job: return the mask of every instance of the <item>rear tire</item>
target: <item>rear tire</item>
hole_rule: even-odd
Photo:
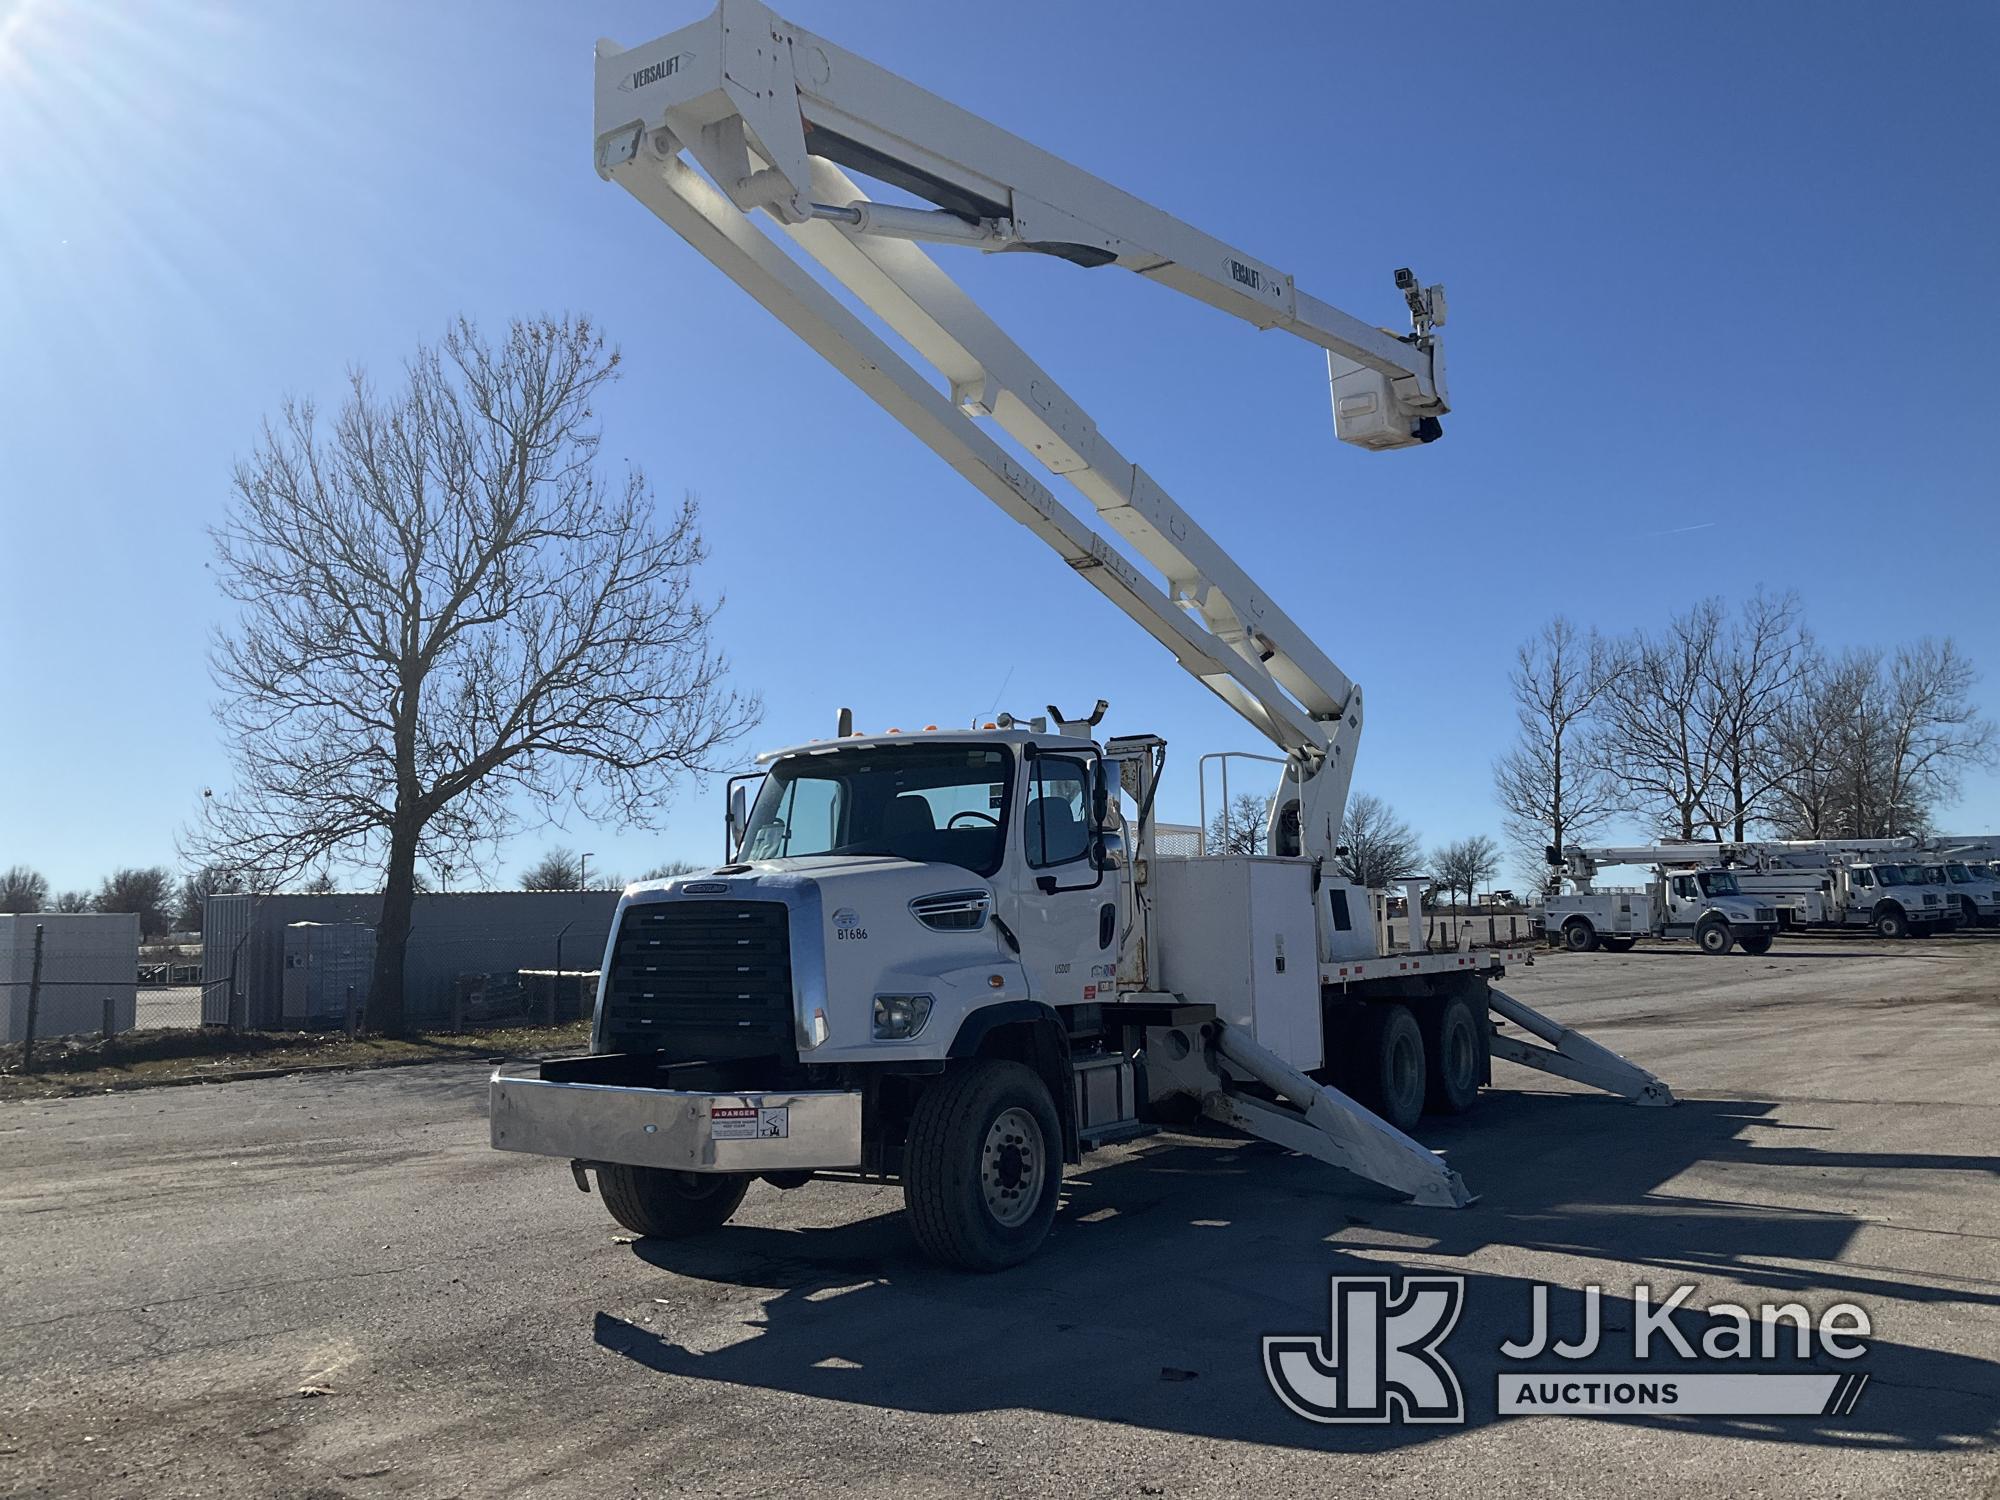
[[[1711,956],[1722,956],[1730,952],[1734,944],[1734,936],[1728,923],[1720,919],[1714,919],[1703,923],[1697,928],[1696,941],[1701,951]]]
[[[981,1060],[936,1081],[918,1098],[908,1126],[902,1172],[906,1211],[918,1246],[931,1260],[960,1269],[990,1273],[1026,1260],[1045,1240],[1057,1212],[1063,1164],[1063,1139],[1055,1105],[1041,1077],[1027,1066],[1013,1061]]]
[[[1893,909],[1886,909],[1877,914],[1874,925],[1879,935],[1886,939],[1897,940],[1909,936],[1909,925],[1903,913]]]
[[[733,1215],[745,1196],[750,1178],[739,1174],[703,1174],[608,1163],[597,1168],[598,1191],[608,1212],[625,1228],[645,1238],[683,1239],[719,1228]]]
[[[1745,953],[1755,957],[1769,952],[1773,945],[1774,935],[1768,931],[1744,932],[1738,937],[1738,944]]]
[[[1437,1014],[1434,1026],[1425,1027],[1426,1103],[1430,1112],[1448,1115],[1464,1114],[1476,1104],[1486,1068],[1486,1020],[1466,997],[1457,996],[1447,999]]]
[[[1564,944],[1570,952],[1588,952],[1597,949],[1599,940],[1594,928],[1587,920],[1576,918],[1566,923],[1563,929]]]
[[[1354,1098],[1400,1130],[1413,1130],[1422,1114],[1427,1092],[1427,1073],[1423,1033],[1409,1009],[1402,1004],[1367,1002],[1360,1030]]]

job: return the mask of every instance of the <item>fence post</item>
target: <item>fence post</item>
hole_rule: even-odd
[[[34,1071],[33,1053],[38,1016],[44,952],[44,926],[38,923],[35,928],[29,996],[23,1047],[23,1071],[30,1074]]]
[[[102,1039],[108,1048],[114,1037],[114,996],[108,989],[103,996],[102,1007]]]
[[[344,1009],[344,1028],[346,1036],[351,1040],[356,1035],[357,1019],[355,1012],[355,999],[354,986],[350,983],[346,988],[346,1003]]]

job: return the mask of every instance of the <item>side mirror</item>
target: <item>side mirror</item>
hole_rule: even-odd
[[[1110,779],[1112,772],[1111,763],[1100,758],[1095,762],[1091,793],[1091,821],[1094,830],[1103,831],[1110,827],[1110,812],[1111,798]]]
[[[734,860],[747,833],[748,811],[747,787],[739,783],[730,790],[726,819],[727,839],[726,858]]]

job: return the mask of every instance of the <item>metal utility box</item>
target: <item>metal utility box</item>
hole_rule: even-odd
[[[136,989],[140,925],[137,913],[75,914],[33,913],[0,916],[0,1020],[7,1043],[25,1040],[32,987],[36,927],[43,928],[41,986],[36,1006],[35,1034],[39,1038],[102,1033],[108,1013],[113,1034],[131,1030],[136,1024]]]
[[[282,1019],[287,1026],[309,1027],[342,1023],[347,1018],[350,1004],[364,1008],[369,992],[375,953],[374,929],[362,924],[324,924],[305,922],[288,925],[284,934]]]
[[[1257,1042],[1296,1069],[1311,1070],[1324,1064],[1316,930],[1309,860],[1260,856],[1217,856],[1185,859],[1155,857],[1151,863],[1152,935],[1161,988],[1215,1007],[1219,1018],[1248,1030]]]

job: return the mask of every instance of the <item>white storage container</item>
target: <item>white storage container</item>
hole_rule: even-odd
[[[33,975],[36,927],[43,928],[41,980],[35,1027],[36,1039],[103,1032],[108,1008],[113,1033],[128,1031],[135,1026],[140,921],[136,913],[82,914],[34,913],[0,915],[0,1015],[6,1042],[19,1043],[26,1037]]]

